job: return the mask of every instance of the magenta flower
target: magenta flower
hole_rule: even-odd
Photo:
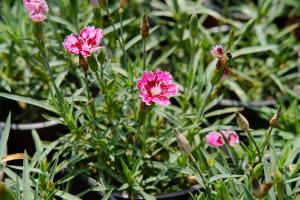
[[[89,27],[89,26],[81,30],[80,35],[72,34],[66,37],[63,44],[65,49],[66,49],[72,54],[82,55],[84,57],[88,57],[92,54],[91,53],[96,51],[101,48],[100,44],[102,40],[103,36],[103,32],[102,29],[93,27],[94,26]]]
[[[224,135],[228,141],[228,142],[230,146],[234,146],[235,144],[239,143],[239,137],[235,131],[227,130],[222,130],[219,132],[215,131],[211,132],[206,135],[206,140],[208,144],[212,147],[219,147],[224,145],[225,144],[223,136]]]
[[[219,58],[217,59],[223,58],[224,54],[223,47],[221,45],[217,45],[211,49],[210,54],[214,57]]]
[[[231,76],[232,72],[228,62],[228,58],[229,57],[225,56],[223,48],[221,45],[216,45],[211,49],[210,54],[214,57],[218,58],[217,67],[216,65],[217,71],[223,72],[221,78],[222,76],[221,80],[223,80]]]
[[[208,133],[206,136],[206,140],[208,144],[212,147],[219,147],[224,145],[224,142],[222,134],[216,131],[215,131]]]
[[[145,71],[142,76],[140,80],[138,80],[137,87],[140,91],[140,98],[141,96],[143,103],[144,101],[147,105],[151,105],[154,102],[158,104],[165,105],[169,105],[170,103],[169,97],[172,96],[176,95],[179,90],[177,85],[176,84],[172,82],[172,76],[169,72],[158,70],[157,70],[153,72]]]
[[[47,4],[45,0],[23,0],[23,3],[26,9],[29,14],[29,18],[30,17],[32,21],[37,22],[41,22],[47,19],[46,13],[47,14],[49,10],[49,9]]]
[[[224,131],[225,130],[221,131],[225,136],[227,139],[230,146],[234,146],[235,144],[239,143],[239,137],[235,131],[228,130]]]

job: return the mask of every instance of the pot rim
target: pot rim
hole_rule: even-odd
[[[19,130],[23,131],[27,130],[31,130],[35,129],[36,130],[51,127],[55,126],[60,125],[60,123],[53,121],[45,121],[43,122],[27,123],[12,123],[10,128],[12,129],[10,130]],[[5,122],[0,121],[0,127],[4,128]]]
[[[159,194],[155,195],[155,196],[157,200],[162,199],[174,197],[183,195],[200,190],[203,188],[200,184],[195,184],[197,185],[192,185],[191,187],[174,192],[170,192],[163,194]],[[86,180],[86,181],[89,186],[93,187],[97,185],[97,181],[93,178],[85,174],[81,174],[80,176],[84,179]],[[129,193],[116,191],[112,193],[112,197],[119,198],[128,198],[128,194]],[[143,200],[143,198],[139,196],[134,198],[137,200]],[[102,195],[103,195],[103,192],[99,192],[101,191],[97,192]]]

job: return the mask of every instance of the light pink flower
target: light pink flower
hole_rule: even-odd
[[[49,9],[47,4],[45,0],[23,0],[23,3],[26,9],[29,14],[29,18],[30,17],[32,21],[37,22],[41,22],[47,19],[46,13],[47,14],[49,10]]]
[[[224,55],[223,47],[221,45],[217,45],[211,49],[210,54],[214,57],[218,58],[222,58]]]
[[[235,144],[239,143],[239,137],[235,131],[227,130],[226,131],[224,130],[222,131],[221,131],[225,136],[227,139],[230,146],[234,146]]]
[[[143,103],[144,101],[147,105],[151,105],[154,102],[158,104],[165,105],[169,105],[170,103],[169,97],[172,96],[176,95],[179,90],[177,85],[172,82],[172,76],[169,72],[158,70],[153,72],[145,71],[140,79],[137,84],[137,87],[140,91],[140,98],[141,96]]]
[[[99,6],[99,4],[98,0],[90,0],[90,3],[94,6]]]
[[[222,134],[216,131],[215,131],[208,133],[206,136],[206,140],[208,144],[212,147],[219,147],[224,145],[224,142]]]
[[[79,55],[80,54],[85,57],[90,57],[91,53],[96,51],[101,48],[100,44],[102,40],[103,36],[103,32],[102,29],[93,27],[94,26],[89,27],[89,26],[81,30],[80,35],[72,34],[66,37],[64,41],[64,48],[68,50],[71,54],[75,54]]]

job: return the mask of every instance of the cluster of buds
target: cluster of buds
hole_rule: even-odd
[[[211,81],[213,85],[215,85],[220,82],[220,80],[224,79],[231,75],[232,72],[229,64],[229,60],[230,60],[232,56],[230,52],[225,53],[222,46],[220,45],[216,45],[215,48],[214,46],[210,52],[210,53],[212,56],[218,59],[218,61],[212,77]]]

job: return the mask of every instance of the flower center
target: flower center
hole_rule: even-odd
[[[161,89],[159,85],[157,85],[152,88],[151,89],[151,94],[153,95],[157,95],[161,93]]]

